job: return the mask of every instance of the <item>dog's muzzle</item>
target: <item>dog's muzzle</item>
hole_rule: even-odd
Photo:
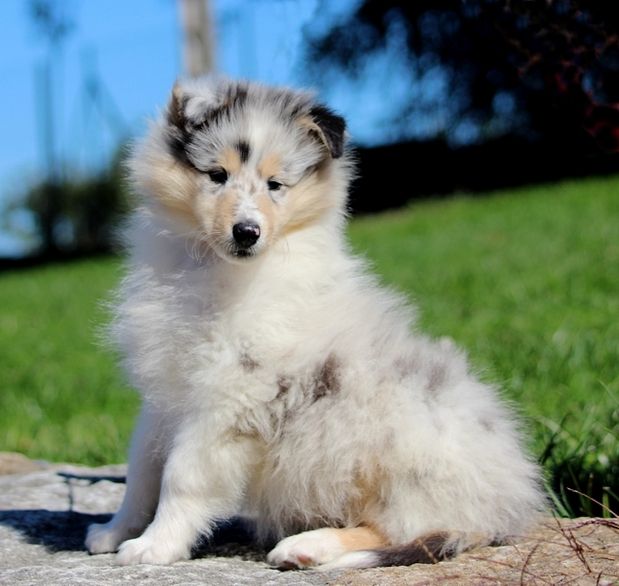
[[[260,236],[260,228],[257,224],[249,222],[242,222],[234,225],[232,229],[232,235],[237,246],[242,249],[248,249],[254,245],[258,240]]]

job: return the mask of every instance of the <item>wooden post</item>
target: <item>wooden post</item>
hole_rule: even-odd
[[[215,68],[214,49],[215,44],[214,31],[208,0],[179,0],[179,8],[184,37],[184,67],[186,75],[190,77],[195,77],[212,72]]]

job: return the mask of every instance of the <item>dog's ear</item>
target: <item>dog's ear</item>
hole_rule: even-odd
[[[167,115],[167,121],[170,126],[173,126],[179,129],[184,129],[186,126],[186,120],[185,109],[187,98],[178,82],[176,82],[173,88],[170,100],[168,104],[166,113]]]
[[[188,97],[178,82],[173,87],[171,96],[167,106],[165,119],[167,124],[165,131],[167,143],[171,152],[177,160],[190,165],[186,149],[191,133],[191,125],[187,118],[186,109]]]
[[[167,107],[165,116],[167,141],[171,151],[177,159],[191,165],[187,152],[187,148],[191,141],[196,131],[204,130],[220,116],[224,114],[231,104],[235,103],[233,98],[242,93],[241,89],[234,85],[225,86],[212,83],[182,83],[177,82],[174,86]]]
[[[173,87],[172,94],[167,109],[167,121],[169,125],[182,131],[186,131],[200,126],[206,123],[218,106],[217,98],[214,92],[208,91],[197,93],[183,86],[177,81]]]
[[[344,151],[344,146],[346,135],[346,124],[344,119],[326,107],[318,104],[311,107],[307,116],[302,119],[302,124],[325,146],[332,158],[335,159],[341,157]]]
[[[190,131],[194,129],[207,127],[219,117],[229,110],[242,105],[245,101],[248,93],[246,85],[242,83],[216,84],[216,83],[194,86],[190,84],[182,85],[177,82],[174,86],[167,110],[167,121],[170,126],[175,127],[183,131]]]

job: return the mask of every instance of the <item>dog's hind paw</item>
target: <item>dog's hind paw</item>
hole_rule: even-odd
[[[288,537],[279,542],[276,546],[267,556],[267,561],[271,566],[281,569],[302,569],[319,566],[332,561],[343,553],[342,545],[336,531],[329,528],[317,529]]]

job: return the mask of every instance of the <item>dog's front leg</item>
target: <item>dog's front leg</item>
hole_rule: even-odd
[[[121,508],[107,524],[94,524],[89,527],[85,545],[90,553],[103,553],[116,551],[119,545],[126,540],[139,535],[152,520],[156,509],[159,496],[163,462],[161,451],[160,426],[160,416],[144,406],[141,413],[132,441],[127,478],[127,487]]]
[[[154,520],[141,537],[127,541],[120,547],[117,557],[118,562],[123,565],[143,563],[158,564],[168,564],[178,560],[189,558],[192,547],[200,534],[209,534],[215,521],[231,517],[239,512],[255,447],[253,439],[235,434],[231,429],[205,430],[206,424],[204,419],[196,416],[192,421],[183,423],[182,429],[176,437],[164,467],[163,478],[159,503]]]

